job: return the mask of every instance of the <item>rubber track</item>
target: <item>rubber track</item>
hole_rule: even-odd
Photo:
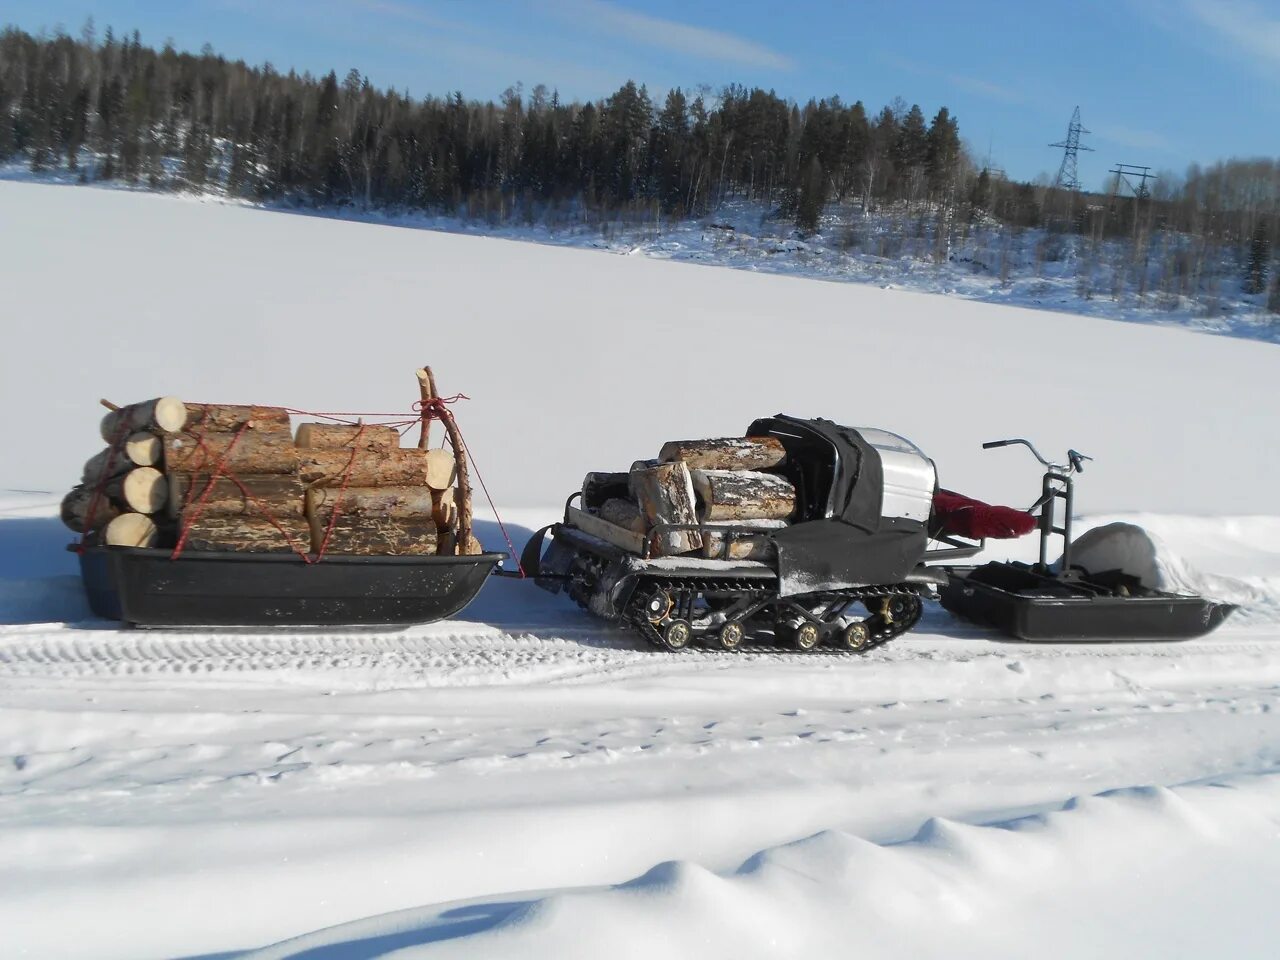
[[[759,580],[745,580],[726,578],[643,578],[634,593],[623,622],[638,632],[651,644],[666,649],[659,632],[643,612],[647,595],[644,587],[651,585],[675,594],[690,592],[704,593],[708,591],[739,593],[758,599],[777,595],[773,589],[761,589]],[[910,616],[874,631],[871,635],[871,642],[863,650],[853,651],[821,644],[808,651],[791,652],[862,655],[907,632],[918,623],[923,613],[924,603],[916,589],[905,585],[887,585],[805,594],[818,602],[828,602],[838,598],[864,602],[890,596],[908,596],[916,601]],[[737,651],[754,651],[778,648],[778,644],[753,643],[749,634]]]

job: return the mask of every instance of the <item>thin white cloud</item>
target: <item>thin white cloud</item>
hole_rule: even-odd
[[[1168,150],[1173,148],[1171,141],[1161,132],[1132,127],[1127,125],[1096,124],[1089,124],[1093,135],[1114,144],[1140,150]]]
[[[623,9],[605,0],[564,0],[546,5],[545,10],[574,24],[661,49],[716,61],[789,71],[795,65],[790,58],[761,44],[727,32],[699,27]]]
[[[885,63],[905,71],[918,75],[942,80],[954,87],[985,98],[1010,103],[1021,103],[1026,101],[1026,95],[988,80],[964,74],[946,71],[932,65],[891,53],[881,53],[878,58]]]
[[[1134,13],[1149,23],[1238,65],[1242,62],[1273,78],[1280,67],[1280,17],[1273,6],[1270,10],[1252,0],[1128,0],[1127,4]]]
[[[431,28],[455,30],[466,29],[466,25],[458,21],[438,17],[414,6],[392,0],[348,0],[352,5],[368,13],[388,16],[408,21]]]
[[[945,79],[954,86],[979,96],[1008,103],[1020,103],[1025,102],[1026,98],[1023,94],[989,81],[960,74],[946,74]]]
[[[1186,0],[1185,9],[1203,26],[1208,28],[1241,53],[1273,69],[1280,67],[1280,19],[1274,11],[1269,12],[1250,0]]]

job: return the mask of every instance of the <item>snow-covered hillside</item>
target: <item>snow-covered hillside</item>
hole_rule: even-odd
[[[946,244],[936,242],[936,212],[897,205],[868,214],[858,203],[829,205],[814,233],[802,235],[777,209],[761,202],[730,200],[709,215],[692,219],[602,218],[587,211],[548,211],[533,220],[494,221],[413,210],[349,207],[314,208],[282,203],[267,209],[301,215],[554,245],[816,279],[948,295],[990,303],[1057,311],[1280,343],[1280,316],[1268,307],[1267,293],[1249,294],[1242,289],[1239,251],[1222,249],[1206,263],[1207,275],[1194,284],[1178,272],[1199,255],[1196,238],[1171,232],[1145,238],[1138,254],[1131,239],[1098,241],[1039,228],[1013,228],[990,219],[968,224]],[[0,164],[0,182],[83,185],[88,188],[140,192],[150,188],[114,181],[83,184],[80,174],[61,169],[31,172],[26,163]],[[199,195],[199,201],[250,206],[211,186]]]
[[[1274,506],[1280,345],[946,298],[116,192],[0,183],[0,276],[8,348],[0,361],[0,424],[13,452],[0,461],[0,915],[8,954],[39,958],[223,958],[298,936],[258,957],[505,956],[1269,956],[1280,929],[1266,896],[1280,878],[1276,773],[1280,768],[1280,519]],[[1173,645],[1036,646],[1004,642],[931,606],[917,631],[866,657],[656,652],[523,582],[493,581],[456,620],[398,631],[124,631],[89,617],[55,506],[97,444],[98,401],[174,393],[196,400],[279,403],[315,410],[406,410],[417,394],[412,369],[425,361],[471,399],[455,407],[474,455],[517,537],[550,519],[587,469],[623,467],[675,437],[738,433],[753,417],[785,410],[895,429],[922,445],[950,486],[988,499],[1027,504],[1039,491],[1037,466],[1021,451],[980,451],[982,440],[1023,435],[1056,452],[1072,445],[1095,457],[1078,487],[1085,524],[1125,518],[1154,530],[1186,583],[1245,606],[1209,638]]]
[[[674,437],[739,433],[753,418],[782,411],[884,427],[912,438],[938,462],[944,484],[993,500],[1029,503],[1039,489],[1037,466],[1020,451],[981,452],[982,440],[1025,435],[1047,450],[1079,449],[1096,458],[1079,493],[1080,509],[1266,513],[1274,506],[1271,488],[1247,479],[1276,474],[1280,453],[1259,438],[1279,395],[1280,346],[847,284],[832,284],[472,237],[334,221],[146,194],[0,183],[0,213],[6,225],[0,275],[16,345],[0,358],[0,426],[8,437],[38,413],[42,427],[18,458],[0,460],[0,487],[63,491],[96,443],[97,400],[170,393],[201,400],[252,399],[313,410],[406,410],[418,394],[413,367],[432,362],[446,392],[464,391],[472,398],[456,411],[476,459],[500,505],[544,506],[561,502],[587,469],[622,468]]]

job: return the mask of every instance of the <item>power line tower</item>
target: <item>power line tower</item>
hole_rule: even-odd
[[[1092,152],[1093,148],[1080,145],[1080,135],[1091,133],[1081,125],[1080,107],[1076,106],[1069,125],[1066,140],[1048,146],[1064,149],[1063,158],[1054,184],[1056,188],[1077,192],[1081,187],[1078,177],[1077,164],[1078,152],[1082,150]]]
[[[1150,167],[1123,163],[1117,163],[1116,167],[1108,172],[1114,175],[1112,200],[1119,194],[1121,185],[1128,187],[1135,198],[1139,200],[1147,199],[1151,196],[1146,181],[1159,179],[1156,175],[1150,173]]]

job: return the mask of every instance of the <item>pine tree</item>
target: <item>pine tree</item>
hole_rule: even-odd
[[[826,201],[826,176],[822,165],[816,155],[810,158],[801,182],[795,217],[796,226],[802,231],[809,233],[816,231]]]
[[[905,173],[913,169],[924,165],[928,156],[928,134],[923,113],[918,105],[912,105],[902,122],[894,149],[894,161],[899,170]]]
[[[1259,220],[1249,245],[1249,255],[1245,273],[1244,291],[1250,294],[1259,294],[1267,290],[1267,278],[1270,255],[1270,244],[1264,223]]]
[[[969,195],[969,203],[973,210],[986,210],[990,204],[992,192],[990,175],[988,170],[985,166],[973,181]]]
[[[931,189],[935,196],[941,196],[949,190],[955,178],[962,151],[957,122],[946,107],[941,107],[935,116],[926,135],[925,166]]]

